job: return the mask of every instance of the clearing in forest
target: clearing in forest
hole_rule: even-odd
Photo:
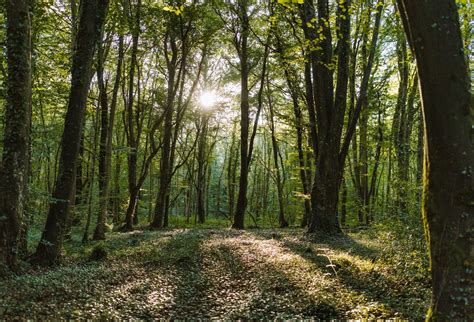
[[[53,270],[33,271],[31,275],[21,275],[0,282],[0,317],[9,318],[170,318],[230,319],[247,318],[396,318],[421,319],[427,310],[430,291],[424,255],[414,252],[410,253],[399,251],[407,246],[387,236],[374,238],[366,233],[337,239],[323,238],[308,240],[301,230],[259,230],[235,231],[223,229],[215,230],[176,230],[158,232],[138,231],[126,234],[112,233],[106,243],[89,245],[85,250],[79,247],[68,249],[67,262],[62,266]],[[96,257],[103,256],[101,260],[91,260],[93,250]]]

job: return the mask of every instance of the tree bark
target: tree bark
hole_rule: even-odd
[[[197,211],[198,223],[202,224],[205,222],[206,214],[205,200],[207,176],[207,135],[208,129],[209,115],[202,115],[201,119],[198,148],[198,154],[197,158],[198,164],[198,170],[196,186],[197,186]]]
[[[174,30],[168,30],[164,45],[165,47],[170,46],[171,50],[170,54],[166,49],[167,72],[168,70],[167,99],[164,114],[164,124],[162,136],[162,147],[160,165],[159,188],[155,207],[153,220],[150,226],[152,229],[163,228],[165,223],[166,210],[171,178],[171,158],[173,127],[174,101],[176,90],[176,83],[175,81],[177,75],[178,49],[176,43],[176,37]]]
[[[109,199],[109,188],[112,152],[112,139],[118,95],[121,79],[122,67],[124,56],[124,38],[121,34],[119,38],[119,49],[117,66],[111,104],[110,105],[110,113],[109,110],[107,100],[106,86],[103,82],[103,75],[99,76],[99,85],[101,89],[101,132],[100,141],[99,164],[99,210],[96,227],[94,233],[94,240],[105,240],[105,226],[107,218],[107,214]],[[103,72],[103,67],[98,69],[98,75]]]
[[[133,222],[138,201],[139,188],[137,184],[138,149],[140,145],[141,129],[135,126],[135,122],[141,118],[140,114],[140,106],[137,106],[134,110],[135,94],[134,90],[135,86],[135,73],[138,66],[137,58],[138,52],[138,45],[140,34],[141,8],[141,0],[138,0],[136,6],[134,14],[132,15],[134,18],[131,23],[132,35],[132,41],[131,58],[129,74],[128,98],[126,104],[126,125],[127,143],[129,147],[129,151],[127,156],[129,201],[126,213],[124,226],[120,229],[123,231],[129,231],[133,230]],[[131,8],[128,9],[132,12]]]
[[[240,13],[241,29],[240,43],[235,44],[239,53],[240,64],[241,84],[240,120],[241,127],[240,140],[240,170],[239,187],[235,214],[232,228],[237,229],[244,229],[244,221],[247,204],[248,175],[249,171],[249,114],[249,86],[248,82],[249,74],[248,51],[248,38],[250,30],[249,19],[247,11],[246,1],[240,1],[239,5]]]
[[[276,175],[277,192],[279,208],[279,222],[280,228],[285,228],[289,226],[289,225],[285,218],[284,208],[283,191],[283,187],[284,183],[280,171],[280,153],[275,131],[274,117],[274,113],[270,90],[269,91],[268,85],[269,81],[267,75],[267,97],[269,109],[270,126],[273,157]]]
[[[238,158],[237,154],[238,152],[235,146],[236,144],[236,123],[235,121],[232,128],[231,139],[231,143],[230,147],[229,154],[227,169],[227,186],[228,208],[228,214],[229,218],[234,218],[235,202],[235,194],[236,178]]]
[[[341,233],[337,217],[338,199],[345,161],[347,154],[367,92],[375,54],[383,6],[383,1],[377,3],[377,10],[367,62],[360,85],[359,96],[354,109],[350,115],[347,127],[343,138],[344,119],[346,112],[349,70],[348,69],[349,62],[350,18],[349,14],[350,0],[338,3],[337,18],[337,24],[340,31],[336,49],[337,58],[337,81],[334,83],[334,70],[328,67],[333,63],[332,35],[330,27],[330,8],[328,0],[319,0],[317,4],[318,17],[316,18],[314,5],[309,1],[305,1],[301,11],[305,36],[316,49],[309,51],[310,66],[306,67],[305,73],[312,78],[312,91],[315,102],[317,121],[317,142],[316,168],[311,196],[312,206],[312,218],[308,229],[309,233],[321,232],[329,234],[337,234]],[[307,25],[314,25],[314,21],[318,21],[314,29]]]
[[[0,178],[0,264],[4,264],[10,269],[15,270],[17,266],[17,259],[19,251],[19,240],[22,221],[25,215],[29,160],[31,109],[31,36],[30,0],[6,0],[7,33],[7,56],[8,70],[4,136],[3,141],[3,149]]]
[[[473,112],[471,104],[470,82],[464,54],[456,5],[454,0],[415,1],[397,0],[405,30],[416,58],[420,83],[425,129],[425,151],[423,216],[430,249],[432,283],[433,287],[431,308],[426,319],[439,321],[454,320],[472,320],[474,316],[473,296],[474,240],[472,232],[474,221],[474,147],[472,133],[472,122]]]
[[[76,170],[88,91],[90,87],[93,56],[95,48],[100,36],[105,20],[108,4],[108,0],[83,0],[82,5],[71,74],[71,86],[61,146],[59,169],[45,228],[35,254],[35,261],[43,265],[53,264],[58,262],[63,241],[65,224],[69,215],[69,209],[74,189]]]
[[[97,71],[97,75],[99,91],[100,121],[99,155],[98,177],[99,189],[99,212],[97,218],[97,222],[93,237],[94,240],[105,240],[105,226],[107,215],[108,174],[107,167],[107,141],[109,122],[109,107],[107,90],[107,86],[104,77],[104,66],[106,58],[105,54],[106,50],[103,45],[101,40],[98,46]]]

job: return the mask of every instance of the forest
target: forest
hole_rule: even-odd
[[[330,320],[336,319],[474,321],[474,107],[472,82],[474,78],[474,2],[465,0],[0,0],[0,320],[51,319],[195,319],[204,320],[291,319]]]

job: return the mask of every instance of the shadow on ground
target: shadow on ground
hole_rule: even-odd
[[[136,318],[145,319],[157,318],[178,319],[264,319],[314,318],[321,319],[354,318],[388,318],[401,317],[413,319],[422,319],[428,293],[416,289],[417,285],[402,286],[397,276],[392,276],[380,260],[381,249],[348,237],[337,239],[319,237],[310,239],[304,237],[301,230],[276,231],[268,230],[235,231],[226,229],[212,230],[185,230],[181,229],[159,232],[136,232],[125,234],[111,234],[108,242],[92,244],[84,251],[74,254],[74,246],[68,249],[76,260],[54,270],[40,271],[10,279],[0,285],[0,317],[7,319],[16,318],[69,318],[112,319]],[[87,259],[94,246],[104,248],[108,255],[106,260],[95,262]]]

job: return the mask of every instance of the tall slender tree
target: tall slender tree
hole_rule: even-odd
[[[118,93],[121,81],[122,67],[124,56],[124,38],[121,34],[119,38],[118,58],[112,97],[109,111],[106,95],[106,87],[103,81],[103,75],[98,76],[99,82],[101,102],[101,132],[100,141],[99,164],[99,210],[96,227],[94,233],[94,240],[101,240],[105,239],[105,226],[107,218],[107,213],[109,201],[109,187],[111,168],[112,146],[112,141],[114,129],[115,117],[117,107]],[[99,67],[97,74],[101,74]]]
[[[132,33],[132,39],[130,63],[128,76],[128,92],[124,94],[124,103],[126,106],[124,117],[124,124],[127,142],[129,150],[127,155],[128,175],[128,184],[129,200],[125,218],[125,223],[121,230],[125,231],[129,231],[133,229],[133,221],[136,215],[138,203],[140,188],[138,184],[138,167],[139,157],[138,152],[140,145],[143,128],[143,120],[142,106],[139,101],[140,85],[138,80],[138,91],[135,90],[136,76],[138,65],[138,48],[141,28],[140,27],[142,12],[142,0],[137,0],[133,7],[131,2],[127,3],[128,8],[129,26]]]
[[[72,202],[76,175],[76,170],[84,119],[87,97],[91,80],[92,67],[94,52],[104,24],[108,6],[108,0],[82,0],[80,17],[76,39],[71,72],[71,86],[61,145],[58,174],[55,185],[45,227],[43,231],[42,236],[35,253],[34,259],[38,264],[50,265],[58,262],[64,236],[64,231],[69,214],[69,207]]]
[[[240,30],[235,36],[234,41],[234,45],[239,56],[241,81],[240,100],[240,168],[239,187],[236,208],[232,228],[244,229],[244,221],[247,204],[248,173],[249,171],[249,125],[250,121],[249,116],[249,54],[248,41],[250,30],[250,22],[248,13],[248,9],[249,4],[247,0],[239,0],[237,4],[238,10],[238,15],[240,23]]]

